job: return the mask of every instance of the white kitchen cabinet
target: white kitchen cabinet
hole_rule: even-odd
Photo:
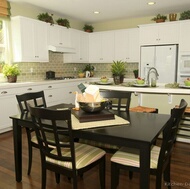
[[[178,44],[179,42],[179,23],[169,22],[171,23],[159,23],[153,24],[141,25],[139,26],[140,30],[139,29],[140,35],[140,45],[151,45],[170,44]]]
[[[47,23],[40,21],[24,17],[18,16],[14,17],[12,17],[11,21],[12,33],[12,37],[13,57],[13,61],[16,62],[48,62],[49,60],[49,56],[47,46]]]
[[[109,63],[113,62],[114,58],[114,31],[108,31],[104,32],[99,32],[91,33],[89,36],[89,62],[96,63]]]
[[[139,29],[137,28],[133,28],[135,29],[117,30],[115,32],[115,60],[120,60],[128,62],[139,62],[140,49],[139,46]]]
[[[1,105],[0,112],[1,117],[0,120],[0,133],[5,132],[12,129],[12,121],[9,117],[12,115],[15,115],[19,113],[17,106],[17,101],[15,95],[17,90],[13,89],[0,89],[0,107]]]
[[[179,43],[180,51],[186,51],[190,52],[190,21],[188,20],[183,20],[185,21],[180,21],[180,35],[179,40],[180,38],[179,42],[180,41]]]
[[[71,45],[76,51],[76,53],[72,54],[64,54],[64,62],[67,63],[87,63],[89,60],[89,33],[88,33],[81,31],[73,29],[69,29],[71,30]]]
[[[62,26],[56,25],[52,25],[48,24],[48,45],[52,45],[64,47],[71,47],[71,33],[70,29],[67,28]]]

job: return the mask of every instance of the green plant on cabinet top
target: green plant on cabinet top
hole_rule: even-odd
[[[57,24],[63,26],[64,26],[68,28],[70,28],[70,23],[68,19],[67,19],[60,18],[56,20]]]
[[[152,19],[152,20],[158,22],[156,23],[161,22],[165,22],[166,19],[167,21],[167,16],[159,14],[158,14],[153,18]]]
[[[87,32],[93,32],[94,28],[92,25],[89,25],[85,24],[83,28],[84,31]]]
[[[185,11],[180,14],[180,16],[179,20],[183,20],[190,19],[190,10],[186,11]]]
[[[54,24],[53,17],[52,18],[53,14],[49,15],[46,11],[46,13],[41,13],[37,16],[38,20],[39,20],[49,23]]]

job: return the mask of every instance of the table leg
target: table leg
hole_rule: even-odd
[[[21,137],[22,131],[21,126],[19,126],[18,121],[19,120],[13,119],[13,132],[14,146],[14,150],[15,166],[15,172],[16,180],[17,182],[21,182],[22,180],[22,135]]]
[[[140,188],[142,189],[146,189],[144,188],[149,189],[150,187],[150,146],[148,145],[146,146],[142,146],[142,148],[140,150]]]

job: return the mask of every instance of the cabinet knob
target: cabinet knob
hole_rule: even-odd
[[[48,86],[48,88],[52,88],[52,86]]]
[[[51,98],[53,96],[51,95],[47,96]]]
[[[26,89],[29,91],[30,91],[33,89],[31,88]]]
[[[1,94],[7,94],[9,92],[5,91],[2,91]]]

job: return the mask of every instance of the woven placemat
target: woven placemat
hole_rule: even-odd
[[[129,121],[124,119],[120,117],[115,115],[115,119],[108,120],[102,121],[95,121],[80,123],[78,119],[73,115],[72,116],[72,129],[75,130],[83,129],[94,128],[100,127],[111,126],[116,126],[128,124],[130,123]]]

